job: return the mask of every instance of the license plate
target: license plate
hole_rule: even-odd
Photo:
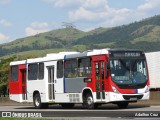
[[[136,100],[137,100],[137,98],[130,98],[130,100],[133,100],[131,101]]]

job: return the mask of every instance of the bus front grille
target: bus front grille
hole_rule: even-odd
[[[143,95],[123,95],[123,98],[126,100],[137,100],[142,99]]]

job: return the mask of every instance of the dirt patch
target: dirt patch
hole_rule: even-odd
[[[18,106],[26,106],[24,105],[28,106],[26,105],[32,105],[32,103],[21,103],[10,100],[9,97],[0,97],[0,106],[7,106],[5,105],[10,106],[14,105],[13,106],[15,105]]]

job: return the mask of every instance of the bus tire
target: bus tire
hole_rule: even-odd
[[[41,103],[41,99],[39,93],[35,94],[35,95],[33,99],[33,102],[36,109],[48,108],[48,104],[46,103]]]
[[[64,103],[60,105],[65,109],[72,109],[74,107],[74,103]]]
[[[88,94],[84,97],[83,106],[85,108],[89,109],[93,109],[97,107],[97,103],[96,105],[93,100],[93,97],[90,93]]]
[[[129,103],[127,102],[118,102],[117,105],[120,109],[124,109],[127,108]]]

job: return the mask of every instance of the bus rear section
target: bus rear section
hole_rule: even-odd
[[[10,70],[9,85],[9,94],[10,94],[9,96],[11,100],[19,102],[25,102],[27,98],[26,87],[26,68],[25,61],[18,61],[16,62],[11,62],[10,65]]]

